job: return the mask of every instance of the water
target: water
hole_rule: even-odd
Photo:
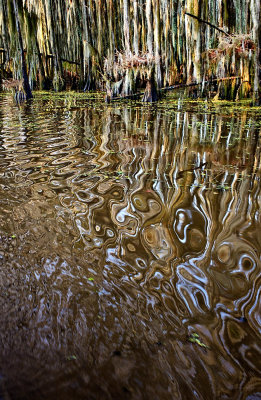
[[[133,103],[106,105],[93,96],[51,95],[37,94],[32,103],[17,106],[10,95],[0,96],[0,382],[2,398],[6,400],[29,399],[160,399],[261,399],[261,285],[260,262],[261,241],[260,152],[260,110],[237,105],[176,102],[170,97],[154,106]]]

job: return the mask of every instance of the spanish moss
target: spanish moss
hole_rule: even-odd
[[[71,0],[67,3],[63,0],[0,0],[0,43],[1,79],[24,79],[24,58],[27,64],[27,71],[31,89],[53,89],[57,91],[66,89],[91,90],[107,90],[107,97],[130,95],[145,87],[152,78],[157,90],[176,84],[198,84],[190,93],[195,96],[207,96],[236,100],[251,96],[258,104],[260,96],[260,45],[261,41],[260,24],[260,0],[168,0]],[[20,34],[16,28],[18,21],[20,25]],[[237,77],[232,81],[223,78]],[[16,2],[20,15],[16,14]]]

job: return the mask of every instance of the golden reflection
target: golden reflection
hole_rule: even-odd
[[[131,390],[138,378],[142,385],[148,385],[148,373],[164,399],[172,399],[174,393],[182,393],[186,390],[203,393],[206,387],[209,398],[234,398],[235,386],[243,399],[261,384],[259,359],[260,341],[260,256],[261,252],[260,229],[260,143],[258,127],[251,113],[243,112],[232,118],[225,112],[196,112],[192,109],[169,110],[159,104],[157,109],[149,106],[94,106],[90,104],[69,112],[61,98],[59,112],[46,101],[31,104],[27,109],[15,109],[10,97],[1,101],[0,149],[1,153],[0,189],[0,262],[2,267],[0,271],[2,316],[0,334],[5,352],[5,366],[10,377],[13,348],[19,349],[17,357],[26,380],[33,370],[29,357],[42,374],[53,364],[54,382],[58,378],[62,364],[68,375],[62,375],[61,382],[80,377],[83,386],[100,374],[105,377],[106,390],[121,378]],[[201,346],[186,339],[193,333],[199,334]],[[42,355],[46,366],[40,363]]]

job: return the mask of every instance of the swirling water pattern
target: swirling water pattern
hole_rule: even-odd
[[[261,245],[260,148],[258,116],[253,112],[206,111],[178,105],[170,106],[165,100],[156,107],[139,105],[104,105],[97,101],[76,100],[73,96],[37,96],[32,102],[18,107],[10,96],[1,95],[0,103],[0,392],[3,399],[200,399],[261,399],[261,286],[260,257]]]

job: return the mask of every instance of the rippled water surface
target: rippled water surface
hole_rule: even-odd
[[[0,384],[1,398],[6,400],[133,399],[163,400],[182,399],[261,399],[261,285],[260,254],[261,250],[260,141],[261,112],[253,108],[245,109],[239,105],[188,103],[167,98],[155,106],[146,106],[136,103],[106,105],[93,96],[76,98],[73,94],[55,95],[36,94],[32,103],[17,106],[10,95],[0,95]]]

